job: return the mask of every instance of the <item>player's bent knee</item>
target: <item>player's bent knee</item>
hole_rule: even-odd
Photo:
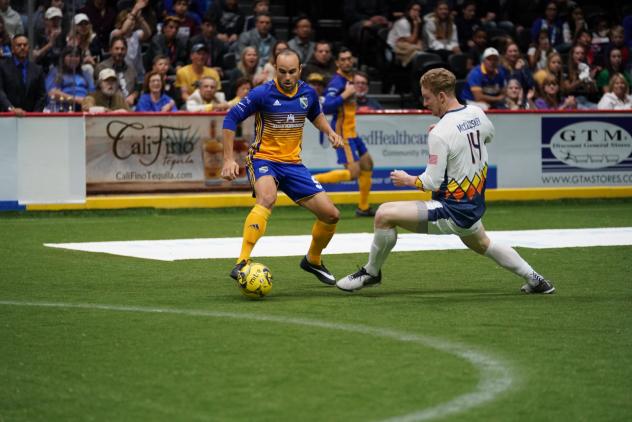
[[[272,193],[268,194],[266,193],[262,194],[260,193],[258,194],[257,195],[257,203],[269,209],[271,209],[274,205],[276,201],[277,197],[276,193]]]
[[[394,212],[395,208],[389,202],[384,204],[380,205],[377,211],[374,218],[374,223],[375,227],[382,228],[390,227],[394,217]]]

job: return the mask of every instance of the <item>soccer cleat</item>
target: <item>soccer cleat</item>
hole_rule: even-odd
[[[381,282],[381,270],[377,276],[373,276],[368,273],[364,267],[362,267],[356,272],[347,276],[336,282],[336,286],[340,289],[344,291],[351,292],[359,290],[365,287],[371,287],[378,286]]]
[[[239,272],[248,264],[250,260],[242,260],[236,264],[233,268],[230,273],[230,277],[237,281]]]
[[[359,209],[361,208],[356,208],[355,213],[356,216],[359,217],[374,217],[375,215],[375,211],[370,207],[365,210]]]
[[[321,263],[321,265],[317,265],[313,264],[308,261],[307,256],[304,256],[300,263],[300,267],[304,270],[313,274],[322,282],[328,285],[334,286],[336,282],[335,278],[331,272]]]
[[[534,278],[539,282],[534,286],[529,283],[524,284],[521,288],[521,292],[532,294],[530,293],[539,294],[551,294],[555,292],[555,288],[552,283],[538,275],[534,275]]]

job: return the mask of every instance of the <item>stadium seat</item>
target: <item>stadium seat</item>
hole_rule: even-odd
[[[456,54],[451,54],[448,59],[448,63],[450,66],[457,79],[462,79],[466,77],[468,72],[467,69],[467,61],[468,55],[463,53],[458,53]]]
[[[223,57],[223,68],[226,69],[231,69],[235,68],[236,64],[236,58],[235,53],[225,53]]]
[[[458,100],[462,103],[464,103],[463,99],[461,97],[461,92],[466,83],[466,80],[464,79],[458,79],[456,80],[455,89],[455,93]]]
[[[413,96],[414,103],[421,104],[420,79],[427,71],[437,68],[445,68],[451,71],[449,64],[441,60],[440,56],[429,53],[422,53],[414,59],[410,75],[411,79],[411,92]]]

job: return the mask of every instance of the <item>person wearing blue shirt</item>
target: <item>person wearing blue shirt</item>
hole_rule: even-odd
[[[490,47],[484,50],[482,58],[482,63],[471,70],[466,78],[466,82],[461,93],[461,99],[468,104],[476,105],[484,109],[493,108],[504,108],[505,88],[507,78],[505,69],[499,65],[499,53],[495,48]]]
[[[90,93],[95,91],[93,79],[84,74],[81,68],[81,53],[79,49],[72,47],[67,47],[62,51],[59,66],[51,69],[46,79],[46,87],[49,97],[59,98],[62,102],[67,101],[71,102],[70,109],[76,111],[80,111],[83,99]]]
[[[178,110],[174,100],[164,93],[165,84],[164,81],[164,77],[159,71],[152,71],[146,74],[143,87],[144,92],[141,96],[136,106],[135,111],[142,112],[177,112]]]
[[[333,147],[340,148],[344,141],[330,126],[322,112],[317,93],[307,84],[299,79],[302,69],[299,54],[289,48],[277,54],[275,69],[275,79],[259,86],[252,90],[228,112],[223,124],[224,155],[221,176],[227,180],[233,180],[238,176],[240,168],[233,155],[234,138],[237,125],[251,115],[255,113],[255,137],[250,147],[246,161],[246,171],[257,202],[244,221],[242,249],[230,276],[237,281],[241,270],[249,263],[251,253],[256,243],[264,234],[271,211],[276,201],[279,189],[295,202],[313,213],[317,218],[312,228],[312,240],[308,251],[299,265],[302,269],[313,274],[322,282],[328,285],[335,285],[335,278],[322,262],[321,253],[333,236],[340,213],[318,182],[313,179],[308,169],[302,164],[301,156],[303,129],[307,119],[318,129],[325,133]]]

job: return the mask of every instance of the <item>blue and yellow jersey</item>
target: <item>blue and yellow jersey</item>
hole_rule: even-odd
[[[346,76],[340,73],[336,73],[328,84],[325,94],[325,100],[323,106],[323,111],[327,114],[333,114],[333,119],[331,123],[332,128],[345,140],[357,137],[355,122],[355,117],[357,105],[354,98],[347,101],[344,101],[341,95],[345,88],[348,81],[352,80],[351,76]]]
[[[301,163],[300,155],[303,131],[306,117],[312,122],[321,113],[321,109],[317,93],[303,81],[299,81],[294,91],[290,94],[285,94],[277,84],[276,79],[255,88],[229,111],[224,120],[223,128],[235,131],[238,124],[255,112],[255,138],[251,145],[249,152],[250,159],[256,158],[285,163]]]

